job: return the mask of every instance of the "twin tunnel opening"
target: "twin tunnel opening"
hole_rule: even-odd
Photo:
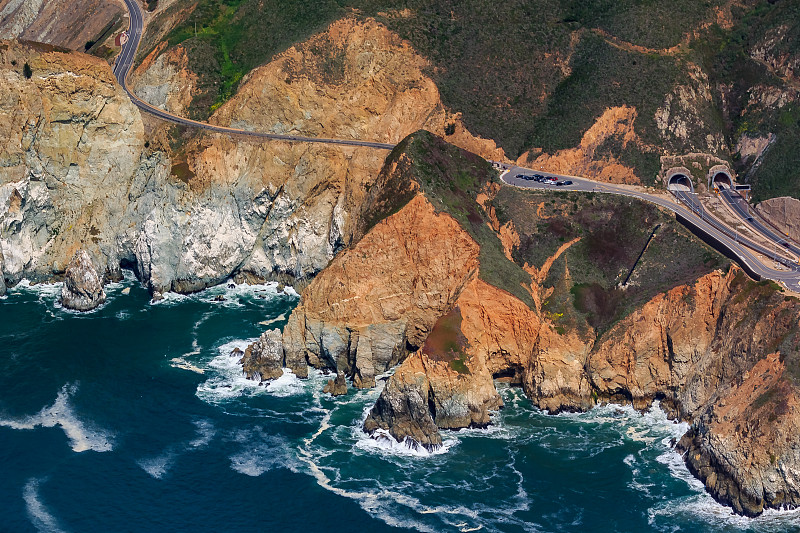
[[[694,192],[694,187],[692,179],[687,175],[683,173],[675,173],[668,179],[668,190]],[[714,174],[709,183],[711,188],[726,189],[733,189],[733,182],[731,176],[727,172],[719,171]]]

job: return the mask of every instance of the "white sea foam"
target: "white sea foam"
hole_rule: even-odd
[[[219,347],[218,351],[220,354],[206,363],[202,369],[212,376],[197,386],[196,394],[199,398],[209,403],[217,404],[238,397],[263,393],[266,388],[260,387],[257,381],[247,379],[243,374],[242,367],[239,363],[239,357],[230,355],[235,347],[243,351],[256,339],[238,340],[226,343]]]
[[[200,419],[193,422],[196,429],[197,437],[189,442],[189,446],[197,449],[202,448],[208,445],[216,434],[216,430],[211,420],[207,419]]]
[[[204,374],[205,370],[193,364],[188,361],[183,357],[177,357],[170,360],[170,364],[173,368],[177,368],[194,372],[200,374]],[[189,355],[195,355],[194,354],[186,354]]]
[[[298,472],[298,465],[294,453],[285,439],[278,436],[267,434],[261,427],[257,426],[251,429],[237,431],[232,436],[233,441],[241,444],[241,450],[229,457],[231,468],[235,471],[255,478],[275,468],[285,468]]]
[[[38,413],[34,415],[17,419],[0,419],[0,426],[21,430],[32,430],[38,427],[51,427],[60,426],[63,430],[71,443],[73,451],[80,452],[90,450],[98,452],[110,451],[113,447],[113,437],[111,433],[95,426],[78,418],[68,400],[77,390],[77,385],[64,385],[59,393],[53,405],[44,408]]]
[[[266,386],[266,390],[276,396],[283,397],[295,395],[305,392],[305,385],[289,368],[282,368],[283,374],[278,378],[272,381]]]
[[[163,453],[157,456],[144,458],[136,461],[141,468],[155,479],[162,479],[174,464],[181,453],[194,451],[206,447],[211,441],[216,434],[216,429],[210,419],[199,419],[193,421],[196,431],[196,437],[190,441],[168,447]]]
[[[169,292],[163,294],[163,299],[150,302],[154,305],[175,305],[187,301],[195,301],[232,308],[238,308],[243,307],[245,301],[268,300],[281,296],[288,296],[292,298],[299,298],[298,294],[293,288],[286,286],[282,292],[278,292],[278,283],[272,282],[261,284],[238,284],[229,280],[221,284],[187,295]]]
[[[279,315],[279,316],[272,319],[261,321],[260,320],[259,325],[268,326],[277,322],[279,322],[286,319],[286,317],[285,313]]]
[[[23,498],[29,518],[34,527],[41,533],[60,533],[64,532],[57,520],[42,501],[39,492],[39,485],[43,480],[35,478],[30,478],[25,485],[23,489]]]
[[[174,463],[176,457],[176,453],[172,451],[168,451],[163,454],[154,457],[142,459],[136,462],[142,469],[155,479],[162,479]]]
[[[257,339],[246,340],[235,340],[222,344],[218,349],[219,355],[207,362],[202,369],[211,376],[206,381],[198,385],[196,395],[206,402],[216,404],[228,401],[234,398],[266,394],[278,397],[285,397],[302,394],[306,394],[310,390],[316,390],[321,384],[324,374],[314,369],[309,369],[309,379],[300,379],[288,369],[284,367],[282,376],[263,385],[257,381],[246,378],[239,363],[240,357],[230,355],[236,347],[243,352],[252,343]]]
[[[447,453],[457,443],[456,439],[443,439],[443,444],[434,450],[429,450],[415,442],[407,437],[402,441],[397,441],[389,432],[382,429],[377,429],[371,436],[364,433],[359,429],[362,436],[357,440],[355,446],[360,449],[374,453],[418,457],[429,457],[433,455],[439,455]]]
[[[394,479],[385,487],[380,478],[351,478],[346,476],[333,451],[327,446],[319,446],[314,443],[324,434],[329,433],[337,450],[349,449],[350,453],[375,455],[393,463],[398,473],[418,471],[418,460],[431,461],[426,467],[434,477],[441,466],[448,463],[441,457],[455,446],[466,433],[443,432],[445,439],[443,447],[432,453],[422,448],[395,441],[386,431],[377,431],[372,439],[360,429],[379,391],[371,390],[352,392],[343,403],[337,398],[332,409],[327,410],[314,434],[306,439],[298,450],[297,458],[305,464],[320,486],[334,493],[354,500],[368,513],[392,526],[410,527],[422,531],[441,531],[442,529],[476,531],[481,529],[492,528],[491,524],[508,523],[530,531],[535,530],[535,526],[514,516],[517,512],[529,509],[529,498],[522,485],[524,480],[515,466],[515,457],[503,466],[503,473],[516,475],[517,492],[508,496],[504,504],[475,504],[468,507],[457,505],[424,505],[416,495],[432,491],[439,493],[446,488],[441,479],[429,483],[425,478],[405,481]],[[362,415],[349,429],[331,424],[331,418],[342,406],[363,403]],[[482,491],[493,474],[477,483]],[[459,491],[465,487],[462,483],[452,488]],[[360,490],[349,490],[356,485]],[[477,430],[468,433],[473,435]]]
[[[32,284],[28,279],[23,279],[17,284],[8,290],[16,292],[19,291],[34,294],[39,296],[41,301],[45,298],[51,301],[61,295],[63,282]]]

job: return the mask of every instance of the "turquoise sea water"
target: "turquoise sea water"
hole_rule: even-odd
[[[533,408],[518,389],[501,389],[507,405],[489,429],[445,434],[446,446],[433,456],[367,439],[359,425],[380,391],[353,392],[335,401],[320,392],[327,377],[315,372],[306,382],[287,375],[265,388],[243,379],[230,350],[247,344],[267,327],[282,327],[298,298],[277,292],[274,286],[218,288],[153,304],[138,283],[131,279],[108,288],[109,302],[95,312],[81,315],[61,310],[55,302],[61,286],[14,288],[0,305],[0,532],[269,531],[397,531],[397,526],[422,531],[539,531],[544,532],[639,531],[796,531],[800,525],[800,512],[771,512],[756,521],[737,517],[708,497],[668,445],[687,428],[670,423],[657,408],[643,414],[609,405],[581,415],[549,416]],[[221,293],[226,301],[213,301]]]

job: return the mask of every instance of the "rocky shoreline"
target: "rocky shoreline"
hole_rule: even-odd
[[[0,140],[0,207],[0,293],[22,280],[45,281],[63,278],[62,305],[77,310],[92,309],[104,301],[103,282],[129,268],[153,293],[198,291],[231,279],[276,279],[302,288],[301,301],[283,330],[269,330],[240,356],[245,376],[261,381],[279,378],[285,368],[304,378],[310,367],[336,372],[326,390],[334,395],[376,386],[376,376],[397,367],[364,423],[364,431],[431,449],[442,444],[441,430],[485,426],[502,403],[493,382],[499,377],[520,385],[534,405],[551,412],[588,409],[602,402],[625,403],[644,410],[658,398],[671,417],[691,422],[692,429],[679,443],[688,466],[714,497],[740,514],[757,515],[766,508],[800,505],[800,403],[800,303],[766,283],[756,283],[674,228],[660,248],[670,263],[645,258],[630,290],[614,286],[615,272],[630,267],[624,241],[637,237],[590,226],[591,219],[644,227],[662,219],[656,208],[591,199],[544,200],[502,190],[486,161],[418,128],[432,124],[443,129],[446,116],[418,58],[404,83],[364,87],[371,64],[332,89],[316,117],[302,119],[325,131],[357,131],[371,139],[388,128],[376,118],[397,115],[409,120],[391,124],[391,142],[403,140],[386,159],[372,151],[279,143],[261,145],[217,135],[182,136],[145,122],[100,59],[5,41],[0,42]],[[306,46],[255,72],[213,120],[269,128],[286,119],[285,110],[258,101],[266,80],[284,97],[315,94],[307,79],[290,79],[283,70],[291,59],[314,53]],[[380,27],[344,25],[355,55],[375,38],[388,39]],[[382,110],[366,118],[357,95],[366,90]],[[460,143],[492,148],[460,130]],[[592,213],[577,228],[569,225],[584,211]],[[374,58],[381,66],[397,58],[387,54]],[[401,43],[391,41],[394,52],[408,54]]]
[[[432,207],[432,191],[409,177],[419,170],[413,158],[426,151],[450,149],[426,134],[415,134],[389,158],[378,183],[394,197],[410,197],[402,207],[385,202],[386,196],[374,190],[362,213],[377,220],[306,287],[282,334],[276,329],[264,334],[243,359],[245,374],[260,380],[286,366],[302,377],[310,366],[338,373],[325,390],[337,394],[346,391],[345,376],[358,388],[374,385],[374,376],[401,361],[364,422],[364,431],[383,439],[388,432],[396,441],[433,450],[442,444],[441,430],[486,426],[503,403],[493,383],[498,377],[521,386],[534,405],[551,412],[584,411],[603,403],[630,404],[643,411],[658,399],[671,418],[692,423],[692,430],[678,443],[688,466],[715,498],[741,514],[755,516],[767,508],[800,505],[793,472],[800,472],[797,396],[800,302],[777,291],[769,282],[753,282],[736,266],[712,270],[691,282],[656,294],[601,333],[560,328],[553,315],[535,304],[539,294],[554,296],[552,290],[538,284],[542,271],[532,278],[529,294],[536,296],[533,306],[480,278],[482,247],[454,216]],[[415,151],[414,144],[424,145],[425,151]]]

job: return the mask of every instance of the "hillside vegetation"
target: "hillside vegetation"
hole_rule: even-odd
[[[647,202],[618,196],[587,193],[525,190],[511,187],[495,187],[496,173],[481,158],[451,145],[428,132],[420,131],[404,139],[387,159],[382,177],[361,216],[365,225],[360,232],[365,233],[378,222],[401,209],[420,189],[436,209],[452,215],[480,246],[480,279],[512,294],[532,308],[535,304],[530,292],[531,285],[542,285],[545,293],[552,291],[542,303],[542,309],[559,328],[598,335],[654,296],[682,284],[686,284],[717,268],[727,268],[728,260],[695,238],[668,213]],[[500,225],[510,225],[520,238],[507,258],[499,234],[492,229],[492,216],[478,201],[479,193],[498,191],[486,206],[492,207]],[[530,267],[539,273],[564,243],[572,243],[554,262],[542,280],[532,279]],[[642,254],[652,232],[656,235]]]
[[[325,0],[309,3],[296,0],[177,0],[154,19],[140,58],[156,46],[162,34],[170,45],[186,47],[190,69],[200,76],[191,114],[204,119],[234,94],[242,78],[251,70],[344,16],[373,17],[411,43],[415,50],[429,60],[428,74],[437,84],[445,107],[462,114],[464,125],[477,135],[495,140],[512,159],[528,151],[551,153],[575,146],[605,110],[618,105],[636,108],[636,142],[609,141],[597,149],[594,158],[613,158],[633,169],[641,181],[650,184],[661,169],[660,156],[706,153],[738,165],[738,171],[755,185],[757,199],[783,194],[798,195],[796,161],[800,140],[796,123],[800,117],[792,84],[800,85],[800,79],[790,67],[797,63],[800,22],[799,5],[785,0],[752,0],[734,4],[717,0],[663,2],[624,0],[512,0],[501,3],[477,0]],[[752,173],[754,157],[740,158],[735,149],[742,135],[758,136],[774,133],[774,143]],[[336,66],[337,50],[330,50],[332,68]],[[775,90],[789,96],[774,97]]]

